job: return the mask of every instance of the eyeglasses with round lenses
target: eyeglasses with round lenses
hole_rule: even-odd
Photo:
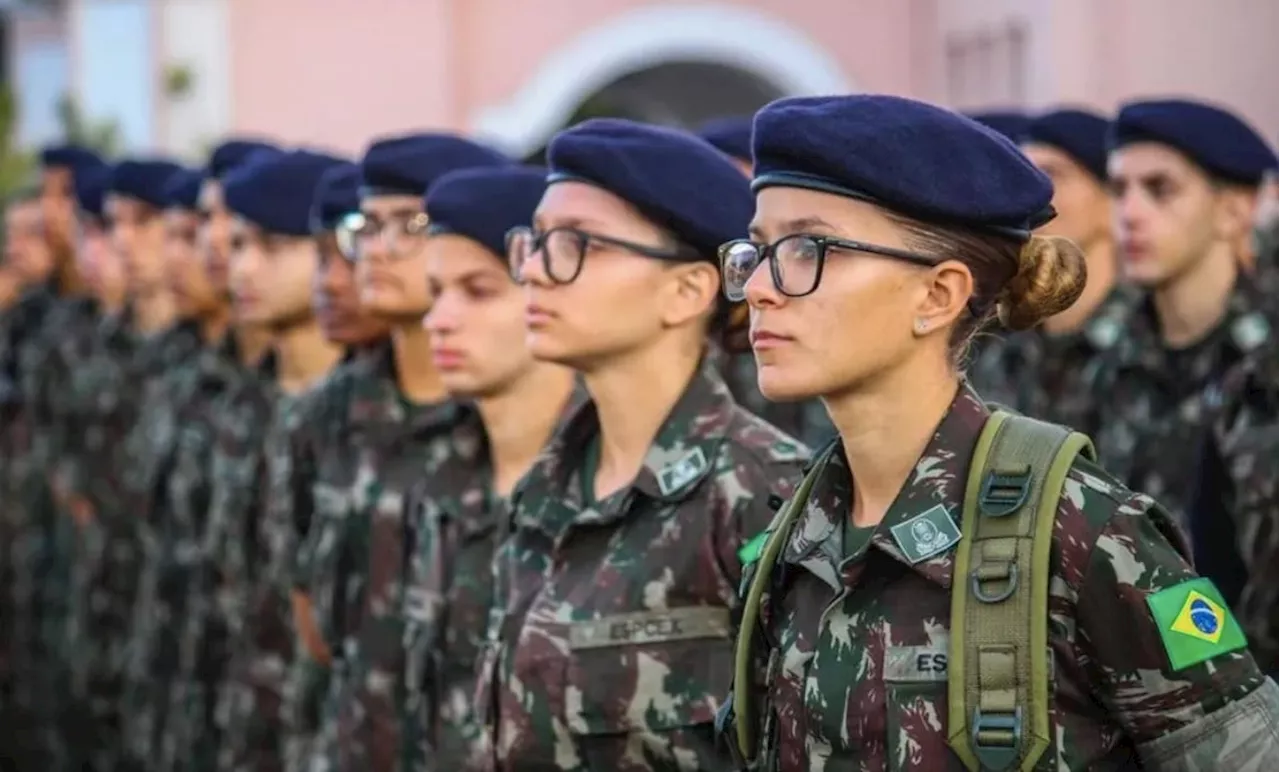
[[[506,247],[511,275],[516,282],[523,282],[527,262],[536,255],[540,257],[542,270],[552,282],[558,284],[571,284],[581,273],[586,255],[594,247],[616,248],[653,259],[667,261],[683,261],[696,257],[688,248],[662,249],[568,227],[559,227],[541,231],[522,226],[511,229],[506,235]]]
[[[360,212],[353,212],[341,218],[335,230],[339,251],[349,261],[359,260],[366,252],[370,243],[375,239],[379,239],[384,249],[392,258],[405,258],[417,253],[422,247],[429,227],[429,218],[421,212],[408,217],[392,217],[384,222]]]
[[[844,239],[803,234],[790,234],[770,244],[763,244],[744,239],[727,242],[719,248],[724,295],[732,302],[745,300],[747,283],[761,263],[767,260],[773,285],[778,292],[787,297],[802,297],[813,293],[819,285],[828,252],[833,249],[873,254],[927,267],[936,266],[937,260],[909,251]]]

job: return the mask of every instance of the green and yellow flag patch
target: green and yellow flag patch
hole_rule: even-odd
[[[1209,579],[1196,578],[1165,589],[1149,596],[1147,602],[1157,625],[1172,669],[1178,671],[1221,655],[1245,648],[1247,644],[1243,631],[1228,609],[1221,595]]]
[[[737,554],[741,563],[745,566],[750,564],[759,559],[762,553],[770,532],[766,530],[757,534],[752,538],[740,547]]]

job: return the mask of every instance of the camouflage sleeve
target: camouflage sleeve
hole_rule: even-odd
[[[1275,684],[1263,676],[1246,648],[1244,634],[1211,581],[1199,577],[1166,536],[1168,518],[1154,501],[1142,494],[1128,494],[1105,524],[1092,549],[1084,569],[1076,603],[1077,643],[1081,659],[1088,668],[1092,690],[1114,719],[1138,747],[1149,769],[1276,768]],[[1268,757],[1271,762],[1263,767],[1250,765]]]
[[[718,558],[736,593],[742,579],[742,553],[744,546],[764,532],[772,521],[778,508],[791,496],[803,475],[802,466],[808,452],[798,445],[794,445],[795,452],[781,453],[773,457],[758,460],[753,458],[739,461],[735,483],[725,494],[730,500],[728,509],[729,518],[717,542]]]

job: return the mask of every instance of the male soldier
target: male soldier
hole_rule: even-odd
[[[300,637],[315,661],[335,660],[321,731],[312,757],[317,768],[378,771],[393,769],[400,752],[398,690],[380,685],[402,684],[404,655],[399,598],[403,582],[404,494],[415,482],[452,457],[456,432],[469,421],[465,412],[449,399],[429,355],[429,338],[420,321],[430,305],[425,278],[423,193],[438,176],[460,168],[505,165],[511,162],[492,150],[451,134],[421,134],[375,140],[362,159],[361,215],[344,226],[356,265],[362,307],[391,325],[390,344],[350,362],[309,399],[297,431],[291,434],[288,468],[296,478],[284,488],[299,494],[284,509],[292,513],[296,533],[307,532],[294,593]]]
[[[757,383],[756,363],[753,352],[748,348],[743,352],[715,352],[725,360],[722,369],[731,391],[740,405],[811,447],[821,447],[832,437],[835,431],[824,406],[817,400],[787,403],[770,402],[761,395]],[[746,176],[750,177],[752,171],[751,150],[751,116],[716,119],[703,125],[698,129],[698,135],[729,157]]]
[[[1030,119],[1021,141],[1022,152],[1053,181],[1056,218],[1039,230],[1044,234],[1068,237],[1085,252],[1088,277],[1084,292],[1072,307],[1032,330],[989,341],[969,369],[969,377],[984,398],[1009,406],[1021,413],[1092,433],[1095,396],[1089,389],[1090,369],[1098,366],[1103,356],[1117,341],[1123,329],[1125,314],[1132,305],[1132,293],[1116,282],[1117,267],[1110,225],[1110,202],[1106,185],[1106,135],[1109,122],[1102,116],[1080,110],[1060,109]]]
[[[424,322],[431,335],[431,351],[445,384],[454,398],[474,400],[479,415],[473,440],[434,475],[422,480],[410,499],[410,570],[406,594],[407,654],[403,770],[459,770],[475,753],[481,733],[471,705],[477,661],[493,596],[492,558],[504,534],[509,498],[564,416],[582,401],[574,398],[574,372],[555,364],[535,361],[525,343],[525,296],[510,274],[505,255],[505,235],[512,227],[527,227],[545,188],[545,168],[523,167],[462,170],[443,176],[427,191],[426,212],[432,224],[427,248],[427,276],[433,304]]]
[[[204,540],[215,574],[220,612],[231,646],[226,685],[219,696],[217,727],[223,735],[207,747],[219,749],[219,769],[275,770],[284,768],[282,698],[292,641],[279,566],[288,553],[273,531],[270,512],[250,497],[261,496],[271,487],[271,470],[259,471],[274,432],[290,424],[294,402],[337,364],[342,351],[324,338],[309,304],[318,261],[311,233],[311,208],[315,189],[326,172],[343,164],[340,158],[299,150],[267,157],[256,157],[230,174],[223,183],[224,200],[233,220],[230,280],[238,323],[271,330],[274,336],[269,358],[258,379],[248,379],[221,404],[217,445],[212,461],[212,504]]]
[[[1209,417],[1204,396],[1232,366],[1274,345],[1273,313],[1264,312],[1260,292],[1241,272],[1236,251],[1254,216],[1257,188],[1266,170],[1276,168],[1276,155],[1254,131],[1234,115],[1208,104],[1173,100],[1125,104],[1112,127],[1109,165],[1116,231],[1125,277],[1145,293],[1129,320],[1124,338],[1097,382],[1095,393],[1101,395],[1097,448],[1104,463],[1133,489],[1146,491],[1164,504],[1184,526],[1195,453]]]

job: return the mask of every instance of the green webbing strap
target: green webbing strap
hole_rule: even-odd
[[[788,503],[770,525],[770,532],[757,563],[748,590],[735,646],[734,685],[732,692],[733,719],[737,745],[743,759],[753,761],[755,754],[754,722],[749,700],[753,681],[753,671],[751,657],[751,643],[755,636],[763,593],[768,585],[772,569],[783,547],[787,543],[791,529],[799,515],[804,509],[815,482],[822,473],[832,453],[839,443],[833,441],[822,451]]]
[[[954,566],[948,670],[949,745],[971,772],[997,772],[1016,769],[1029,772],[1050,744],[1048,626],[1048,591],[1053,530],[1060,497],[1068,473],[1078,455],[1094,456],[1090,439],[1066,428],[998,410],[986,422],[971,460],[962,514],[960,542]]]

